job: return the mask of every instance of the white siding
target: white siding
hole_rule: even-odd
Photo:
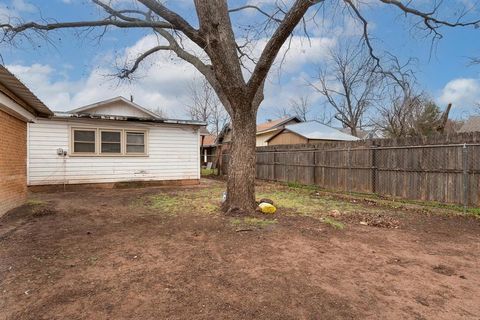
[[[122,101],[119,101],[108,104],[88,109],[88,113],[96,114],[109,115],[119,115],[123,116],[142,117],[152,117],[146,113],[139,109],[134,108]]]
[[[29,124],[28,158],[28,185],[95,183],[103,183],[129,181],[169,180],[186,179],[200,179],[199,142],[199,134],[196,128],[189,126],[137,123],[118,121],[119,122],[91,120],[50,120],[42,119],[34,123]],[[115,156],[111,157],[93,156],[58,156],[56,152],[58,148],[69,150],[70,129],[71,127],[86,126],[103,128],[132,129],[139,129],[148,130],[148,156]]]

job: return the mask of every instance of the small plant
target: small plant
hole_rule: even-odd
[[[327,224],[331,226],[336,229],[344,229],[345,225],[342,223],[330,217],[324,217],[326,218],[322,218],[322,221]]]
[[[39,206],[47,204],[44,201],[36,199],[30,199],[28,200],[27,200],[26,204],[29,206]]]
[[[203,169],[202,167],[201,172],[201,176],[204,176],[217,175],[217,169],[211,168],[213,169]]]

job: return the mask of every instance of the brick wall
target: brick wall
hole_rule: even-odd
[[[27,147],[27,124],[24,122],[0,110],[0,216],[9,210],[25,203],[27,192],[26,169]]]

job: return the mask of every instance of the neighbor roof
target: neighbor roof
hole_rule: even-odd
[[[471,116],[470,118],[466,120],[462,127],[460,128],[459,132],[476,132],[480,131],[480,116]]]
[[[202,142],[202,146],[206,147],[209,146],[213,146],[215,145],[216,135],[210,134],[203,136]]]
[[[270,120],[266,122],[257,125],[256,129],[257,133],[257,134],[263,132],[271,130],[277,128],[290,121],[295,120],[298,122],[302,121],[297,117],[295,116],[288,116],[278,119]]]
[[[285,126],[285,129],[281,131],[267,140],[269,141],[282,132],[287,131],[292,132],[310,140],[324,140],[347,141],[355,141],[360,139],[352,135],[350,135],[316,121],[309,121],[307,122],[302,122],[295,124]]]
[[[47,117],[52,116],[53,112],[38,98],[14,75],[7,69],[2,65],[0,65],[0,84],[3,86],[14,95],[16,96],[16,99],[13,97],[9,97],[14,100],[21,100],[24,105],[20,104],[24,108],[30,112],[38,116]],[[9,92],[3,92],[7,95],[9,95]]]

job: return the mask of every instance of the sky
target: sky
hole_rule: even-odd
[[[34,35],[30,39],[18,38],[14,46],[0,43],[0,53],[5,66],[15,74],[41,99],[53,110],[64,111],[120,95],[128,98],[132,95],[136,103],[153,110],[162,110],[171,118],[188,118],[186,108],[191,102],[191,87],[199,82],[202,76],[190,65],[169,53],[161,52],[145,60],[132,81],[120,81],[113,76],[120,66],[135,59],[139,54],[157,44],[159,40],[148,30],[126,30],[110,29],[100,37],[101,32],[93,30],[62,31],[49,33],[49,41]],[[406,17],[397,9],[391,6],[380,4],[378,0],[363,0],[360,9],[369,22],[370,33],[376,54],[392,53],[402,61],[415,58],[414,66],[419,87],[430,95],[443,110],[448,102],[453,102],[453,118],[464,118],[479,112],[475,105],[480,102],[480,66],[469,65],[469,57],[480,57],[480,29],[470,28],[441,28],[443,38],[432,45],[430,36],[414,26],[418,19]],[[313,105],[312,116],[331,112],[322,96],[308,86],[308,82],[314,82],[319,66],[328,63],[328,51],[344,41],[358,40],[362,27],[341,10],[334,10],[327,6],[323,13],[317,15],[315,21],[308,24],[309,39],[298,29],[288,50],[283,48],[266,82],[265,98],[258,113],[258,122],[277,117],[278,110],[289,105],[291,100],[305,96]],[[25,20],[55,19],[59,21],[94,20],[104,16],[104,12],[87,0],[0,0],[0,23],[10,17]],[[480,17],[480,5],[474,0],[449,0],[443,2],[438,15],[447,18],[453,18],[464,8],[471,9],[465,19]],[[264,18],[252,10],[231,14],[239,43],[245,36],[243,27],[260,23]],[[187,0],[165,1],[167,6],[184,16],[192,25],[196,26],[195,13],[192,2]],[[255,4],[268,11],[275,0],[230,0],[230,8],[246,4]],[[252,55],[258,57],[267,40],[262,34],[249,48]],[[419,8],[428,11],[434,4],[434,0],[419,0],[414,2]],[[114,5],[122,7],[130,6],[133,0],[113,0]],[[194,45],[185,40],[186,47],[193,52],[198,52]],[[375,110],[370,110],[369,117],[375,117]],[[286,6],[292,0],[284,0]],[[312,9],[307,17],[314,15]]]

